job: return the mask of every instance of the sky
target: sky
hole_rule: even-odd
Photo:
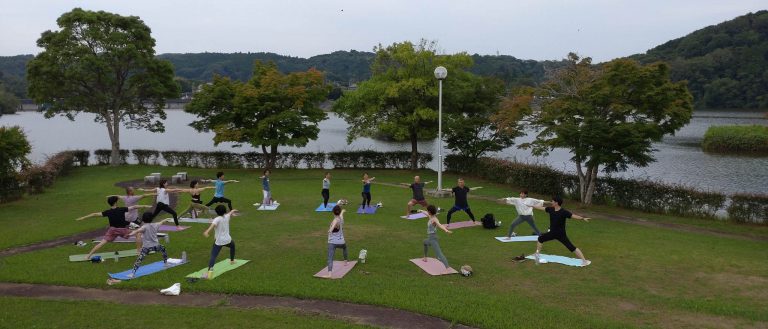
[[[133,0],[127,1],[105,0],[82,1],[68,0],[0,0],[0,56],[39,53],[36,42],[43,31],[57,29],[56,20],[61,14],[77,7],[89,10],[102,10],[120,14],[138,16],[151,28],[158,53],[233,52],[272,52],[284,55],[307,57],[339,50],[371,51],[378,44],[386,45],[407,40],[416,42],[423,38],[437,41],[441,50],[446,53],[467,52],[471,54],[510,55],[523,59],[548,60],[562,59],[571,50],[600,62],[644,52],[669,40],[681,37],[698,29],[725,21],[750,12],[768,9],[766,0],[634,0],[501,0],[497,1],[417,0],[374,1],[362,0],[249,1],[243,0]]]

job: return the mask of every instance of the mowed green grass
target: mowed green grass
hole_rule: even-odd
[[[263,328],[372,328],[368,326],[352,324],[320,316],[314,316],[283,310],[239,309],[224,307],[188,307],[157,305],[124,305],[112,303],[87,301],[41,300],[13,297],[0,297],[0,306],[5,314],[0,319],[0,327],[7,328],[129,328],[248,328],[256,326]]]
[[[226,194],[244,214],[232,220],[231,231],[237,245],[237,257],[253,262],[210,281],[183,285],[183,290],[318,298],[388,306],[437,316],[448,320],[485,328],[529,327],[534,328],[576,327],[581,328],[763,326],[768,325],[768,251],[766,243],[593,219],[590,223],[574,221],[568,224],[569,236],[594,264],[582,269],[554,264],[512,263],[512,256],[535,251],[535,243],[499,243],[492,237],[503,235],[515,214],[514,208],[482,200],[469,200],[476,217],[490,212],[503,221],[503,228],[491,231],[479,227],[458,229],[451,235],[439,233],[441,246],[453,268],[469,263],[476,271],[473,277],[427,275],[407,260],[422,256],[422,242],[426,234],[426,219],[411,221],[400,219],[411,193],[406,189],[378,184],[372,187],[373,202],[383,201],[384,207],[374,215],[354,215],[361,189],[359,181],[362,171],[332,171],[331,200],[344,197],[353,201],[346,218],[345,235],[353,259],[360,249],[368,249],[368,263],[359,265],[342,280],[322,280],[311,276],[325,266],[326,234],[331,214],[313,212],[321,201],[320,192],[323,170],[276,170],[272,177],[273,197],[282,204],[276,212],[257,211],[251,204],[261,199],[260,170],[227,170],[226,179],[239,179],[243,183],[227,185]],[[76,223],[73,218],[106,208],[105,195],[120,192],[113,182],[140,178],[150,172],[175,173],[179,168],[128,166],[116,168],[98,167],[79,169],[61,180],[47,193],[0,207],[0,235],[3,248],[104,227],[107,220],[96,218]],[[67,255],[88,252],[74,246],[64,246],[0,259],[0,281],[104,287],[107,273],[130,269],[133,259],[97,264],[67,262]],[[187,250],[192,263],[114,286],[119,289],[161,289],[206,266],[212,239],[201,236],[206,224],[191,224],[194,228],[173,234],[167,246],[173,257]],[[488,187],[473,193],[497,197],[513,195],[512,189],[468,178],[467,185]],[[410,182],[413,171],[370,171],[381,182]],[[766,236],[764,228],[708,221],[715,227]],[[569,256],[570,252],[557,242],[547,243],[543,252]],[[192,176],[212,177],[216,170],[185,169]],[[548,227],[547,215],[537,211],[535,215],[539,228]],[[428,199],[445,209],[451,207],[453,199]],[[129,249],[132,244],[111,244],[105,250]],[[433,172],[419,172],[425,180],[435,180]],[[467,220],[465,213],[456,213],[453,221]],[[531,230],[523,223],[517,233],[528,234]],[[650,216],[651,220],[668,221],[669,217]],[[446,175],[446,182],[454,183],[456,176]],[[145,262],[157,261],[160,256],[152,255]],[[678,219],[682,223],[693,223],[696,219]],[[186,206],[186,195],[177,210]],[[210,190],[202,199],[211,199]],[[226,257],[226,248],[219,257]]]

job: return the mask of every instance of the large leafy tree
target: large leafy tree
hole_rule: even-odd
[[[178,97],[179,89],[174,80],[173,67],[169,62],[155,59],[155,41],[151,36],[150,29],[137,16],[126,17],[102,11],[96,12],[76,8],[58,18],[59,31],[44,31],[36,44],[44,50],[27,64],[27,78],[29,82],[29,94],[36,102],[50,104],[45,115],[49,118],[59,114],[73,120],[78,112],[94,113],[96,121],[105,124],[110,138],[112,151],[111,165],[120,164],[119,154],[121,125],[136,129],[144,129],[155,132],[163,131],[164,127],[161,121],[167,117],[163,109],[167,98]]]
[[[350,125],[348,132],[348,142],[359,136],[372,137],[383,135],[389,136],[397,141],[409,141],[411,145],[411,169],[418,168],[418,139],[435,138],[437,134],[438,104],[438,87],[433,71],[438,66],[445,66],[450,73],[444,84],[446,96],[451,93],[451,85],[456,78],[465,76],[464,70],[472,65],[471,57],[465,53],[450,55],[437,55],[435,43],[422,40],[418,45],[410,42],[396,43],[386,47],[380,45],[375,48],[376,56],[371,68],[372,78],[359,84],[357,90],[344,94],[334,106],[334,110]],[[446,99],[443,110],[450,111],[453,105]]]
[[[328,117],[318,106],[327,96],[331,87],[324,82],[323,74],[315,69],[287,74],[281,74],[273,62],[267,63],[256,61],[251,79],[247,82],[234,81],[227,78],[216,76],[211,84],[205,85],[184,110],[195,115],[200,119],[190,125],[198,131],[211,131],[215,132],[214,143],[233,142],[237,145],[246,144],[261,148],[267,159],[267,167],[273,167],[279,146],[304,146],[311,140],[317,139],[319,131],[318,123]]]
[[[30,164],[27,156],[31,151],[31,146],[21,128],[17,126],[11,127],[0,127],[0,203],[12,200],[21,197],[21,190],[18,172]]]
[[[20,102],[17,97],[7,90],[6,89],[3,84],[0,84],[0,117],[3,114],[12,114],[16,112],[20,104]]]
[[[530,105],[532,98],[532,88],[528,87],[516,88],[506,97],[502,97],[505,92],[503,82],[495,78],[484,78],[471,76],[453,90],[454,105],[451,112],[448,116],[445,134],[445,140],[448,148],[464,156],[475,159],[479,158],[488,152],[498,152],[514,144],[514,139],[524,134],[524,130],[521,124],[521,119],[530,113]]]
[[[542,130],[531,145],[535,154],[545,154],[553,148],[567,148],[572,155],[571,160],[575,163],[580,183],[580,198],[583,203],[590,205],[599,169],[609,173],[626,170],[629,165],[643,167],[655,160],[653,156],[653,143],[661,140],[664,135],[673,133],[689,122],[692,112],[692,99],[685,82],[674,82],[670,81],[668,65],[661,63],[643,66],[630,59],[618,59],[605,64],[599,70],[592,66],[590,57],[581,59],[574,53],[568,55],[568,65],[554,73],[552,79],[541,88],[541,108],[536,121]]]

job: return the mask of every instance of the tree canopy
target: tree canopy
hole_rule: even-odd
[[[274,163],[279,146],[304,146],[311,140],[317,139],[319,131],[318,123],[328,117],[318,106],[326,97],[331,88],[324,82],[323,74],[315,69],[287,74],[282,74],[274,63],[264,63],[255,61],[252,76],[248,83],[217,76],[211,84],[204,85],[184,110],[195,115],[200,119],[189,125],[199,131],[214,131],[214,143],[231,142],[238,144],[249,144],[255,147],[260,147],[267,158],[267,166],[271,167]]]
[[[50,105],[45,116],[63,115],[72,120],[78,112],[96,113],[96,121],[106,125],[112,148],[111,164],[115,165],[120,163],[119,153],[120,145],[119,133],[123,123],[127,128],[144,129],[155,132],[165,130],[161,121],[166,117],[164,110],[166,98],[178,97],[178,87],[173,78],[173,67],[169,62],[156,59],[154,50],[155,40],[151,37],[150,30],[138,17],[132,16],[127,17],[102,11],[95,12],[76,8],[58,18],[59,31],[44,31],[36,44],[44,50],[27,64],[27,78],[29,82],[29,93],[37,102]]]
[[[664,135],[673,133],[689,122],[692,112],[692,98],[684,82],[672,82],[669,78],[669,67],[661,63],[643,66],[632,60],[619,58],[598,68],[592,67],[590,58],[581,58],[572,52],[568,57],[569,64],[555,73],[552,79],[539,90],[541,109],[535,121],[541,130],[535,141],[530,144],[535,154],[545,154],[553,148],[569,149],[580,180],[581,201],[590,204],[599,168],[606,172],[624,171],[630,165],[642,167],[654,161],[652,143],[660,141]]]

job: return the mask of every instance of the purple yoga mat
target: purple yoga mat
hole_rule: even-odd
[[[357,210],[357,214],[375,214],[377,209],[377,208],[373,206],[368,206],[364,211],[361,205]]]
[[[178,227],[174,225],[162,225],[159,227],[159,231],[163,232],[167,232],[182,231],[187,229],[191,227],[189,226],[178,226]]]
[[[117,243],[134,243],[136,242],[135,237],[130,237],[132,238],[127,239],[120,237],[118,237],[112,242]],[[105,238],[103,236],[95,239],[94,238],[94,242],[98,242],[103,239]]]
[[[446,228],[451,229],[456,229],[470,227],[479,226],[483,225],[479,222],[466,221],[462,221],[460,222],[456,222],[449,224],[445,224]]]
[[[410,261],[416,265],[427,273],[433,276],[443,275],[450,274],[454,274],[459,273],[454,269],[449,267],[447,273],[445,266],[438,260],[434,258],[428,257],[425,263],[422,258],[411,259]]]
[[[343,261],[334,261],[333,266],[333,270],[332,275],[330,279],[338,279],[343,278],[346,274],[350,272],[352,268],[356,265],[357,261],[349,261],[346,267]],[[314,277],[323,278],[328,278],[324,276],[327,274],[327,266],[314,275]]]

